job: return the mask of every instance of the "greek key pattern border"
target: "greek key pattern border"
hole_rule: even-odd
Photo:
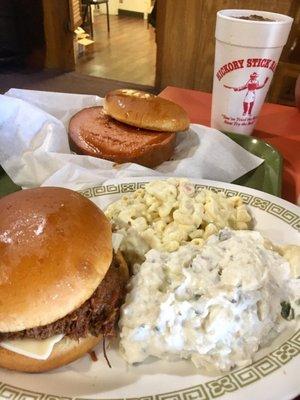
[[[143,397],[122,399],[113,399],[116,400],[212,400],[220,397],[227,393],[233,392],[251,384],[267,376],[283,366],[300,354],[300,329],[292,337],[266,356],[255,362],[251,365],[234,371],[218,378],[192,387],[172,392]],[[239,196],[243,199],[244,203],[263,210],[279,218],[300,232],[300,217],[281,206],[264,199],[238,191],[211,186],[200,185],[196,184],[196,190],[209,189],[215,192],[222,192],[228,197]],[[92,400],[88,398],[69,397],[40,393],[16,387],[0,382],[0,400]],[[116,185],[102,185],[81,191],[80,193],[89,198],[106,195],[115,194],[124,194],[129,193],[144,187],[147,182],[136,182],[134,183],[124,183]],[[107,400],[99,398],[98,400]]]
[[[300,330],[298,330],[291,338],[267,355],[249,366],[239,369],[213,380],[188,388],[176,391],[150,396],[123,399],[123,398],[113,400],[212,400],[222,396],[227,393],[233,392],[251,384],[265,377],[285,365],[300,354]],[[55,395],[45,394],[26,390],[3,383],[0,383],[0,400],[91,400],[90,398],[72,397],[63,397]]]
[[[275,216],[290,225],[297,230],[300,231],[300,217],[294,213],[277,204],[250,194],[231,189],[226,189],[219,187],[197,184],[195,184],[195,190],[208,189],[216,193],[220,192],[224,193],[226,197],[240,196],[245,204],[258,208]],[[109,185],[101,185],[83,190],[78,192],[88,198],[114,194],[124,194],[133,192],[138,189],[143,188],[149,182],[133,182],[129,183],[125,183]]]

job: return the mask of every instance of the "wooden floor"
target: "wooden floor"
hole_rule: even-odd
[[[89,46],[89,50],[84,56],[79,58],[76,67],[77,72],[94,76],[145,85],[154,86],[155,74],[156,53],[155,32],[151,25],[147,29],[147,22],[141,18],[121,15],[119,16],[110,16],[110,36],[107,32],[106,17],[104,14],[95,17],[94,28],[94,37],[95,43]]]

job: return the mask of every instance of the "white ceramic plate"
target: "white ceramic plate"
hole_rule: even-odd
[[[130,367],[119,357],[116,344],[107,352],[113,369],[109,369],[102,355],[101,346],[95,350],[100,361],[93,363],[88,355],[68,366],[55,371],[38,375],[17,373],[0,370],[0,399],[18,400],[86,399],[122,399],[127,398],[149,400],[208,400],[217,398],[228,399],[258,400],[262,399],[279,400],[295,398],[300,392],[300,381],[299,377],[300,365],[300,335],[299,324],[291,323],[290,329],[281,336],[268,348],[261,350],[257,355],[255,362],[250,366],[218,376],[208,376],[196,369],[189,361],[167,362],[153,360],[135,367]],[[261,231],[266,237],[279,244],[300,244],[300,225],[299,208],[281,199],[246,187],[205,180],[193,180],[200,187],[207,187],[213,190],[225,192],[227,196],[239,194],[244,199],[256,221],[255,229]],[[122,194],[133,191],[154,178],[127,178],[122,180],[114,181],[85,190],[83,194],[102,207],[119,198]]]

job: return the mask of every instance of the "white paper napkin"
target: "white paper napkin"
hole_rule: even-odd
[[[154,170],[133,163],[129,163],[116,166],[112,162],[88,156],[72,154],[69,147],[67,133],[67,128],[70,117],[82,108],[102,104],[102,99],[97,96],[56,93],[15,89],[11,89],[4,95],[0,96],[0,163],[14,182],[22,187],[49,186],[60,186],[80,190],[95,184],[103,183],[108,179],[127,177],[150,176],[172,176],[209,179],[227,182],[231,182],[261,164],[263,160],[253,155],[224,135],[217,130],[196,124],[192,124],[188,133],[179,133],[175,153],[172,161],[165,162]]]

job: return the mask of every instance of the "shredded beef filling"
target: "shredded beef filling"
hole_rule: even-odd
[[[85,337],[89,334],[96,336],[102,334],[105,336],[114,336],[116,332],[116,326],[119,316],[119,310],[125,296],[126,281],[121,273],[120,275],[119,266],[115,256],[103,280],[89,299],[80,307],[66,316],[50,324],[43,326],[16,332],[0,333],[0,341],[4,340],[26,338],[45,339],[58,334],[63,334],[75,340]]]

